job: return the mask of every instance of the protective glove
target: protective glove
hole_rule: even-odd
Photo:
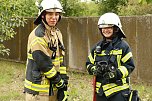
[[[64,87],[66,86],[64,80],[62,79],[57,83],[55,85],[57,89],[65,88]]]
[[[106,79],[112,79],[116,78],[116,76],[115,72],[107,72],[103,74],[103,77]]]
[[[66,74],[60,74],[61,77],[64,81],[66,86],[67,85],[68,85],[69,76]]]
[[[131,90],[130,94],[129,101],[141,101],[141,99],[140,98],[137,90]]]
[[[53,85],[54,84],[58,90],[59,89],[60,89],[65,87],[65,83],[63,79],[61,78],[60,74],[58,74],[53,78],[51,80]]]
[[[58,101],[67,101],[68,97],[67,88],[67,86],[62,87],[64,88],[59,89],[57,93],[57,97]]]
[[[121,74],[120,72],[117,68],[113,71],[109,71],[103,74],[104,79],[105,79],[109,82],[114,83],[115,81],[115,83],[120,80],[121,80],[122,75]]]
[[[93,68],[92,66],[90,70],[92,74],[98,76],[102,75],[102,71],[100,70],[101,69],[96,66],[93,66]]]
[[[59,89],[58,88],[57,97],[58,101],[67,101],[68,96],[67,91],[67,87],[69,78],[70,77],[65,74],[60,74],[61,78],[64,80],[65,86],[63,88]]]

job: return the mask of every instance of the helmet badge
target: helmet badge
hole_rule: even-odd
[[[58,5],[54,4],[54,8],[57,8],[57,6]]]
[[[102,20],[102,24],[105,24],[105,22],[106,21]]]

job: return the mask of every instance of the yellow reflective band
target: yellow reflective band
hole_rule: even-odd
[[[118,69],[121,65],[121,61],[120,63],[121,57],[123,55],[117,55],[117,59]]]
[[[64,91],[64,99],[61,101],[67,101],[68,96],[68,92],[66,91]]]
[[[114,83],[109,83],[111,84],[107,84],[102,86],[104,91],[105,91],[116,86],[118,86]]]
[[[96,82],[96,92],[99,93],[99,89],[101,85],[101,83],[100,82]]]
[[[133,92],[132,90],[129,98],[129,101],[132,101]]]
[[[34,60],[33,59],[32,54],[28,53],[28,54],[27,58],[30,59]]]
[[[107,84],[102,86],[104,91],[105,91],[114,87],[118,86],[118,85],[114,83],[109,83],[111,84]],[[126,78],[122,78],[124,79],[121,79],[123,84],[127,83],[126,80]]]
[[[63,61],[63,56],[61,56],[60,58],[59,56],[60,62],[61,64]]]
[[[105,50],[104,50],[100,53],[103,55],[101,56],[106,55],[105,52]]]
[[[117,55],[121,55],[122,53],[122,49],[120,50],[112,50],[111,49],[110,54]]]
[[[129,52],[129,53],[125,55],[122,59],[123,64],[124,63],[128,60],[133,56],[131,52]]]
[[[111,54],[116,55],[122,55],[122,49],[120,50],[111,50],[110,52],[110,56]],[[100,53],[102,54],[98,54],[94,53],[99,56],[104,56],[109,54],[105,54],[105,50],[104,50]]]
[[[100,82],[96,82],[96,87],[100,88],[101,84]]]
[[[51,62],[55,65],[60,65],[60,64],[59,60],[58,62]]]
[[[45,85],[35,84],[31,82],[26,79],[25,78],[24,86],[29,89],[36,91],[43,92],[49,92],[49,85]]]
[[[108,90],[104,92],[106,96],[108,96],[116,92],[129,88],[129,85],[127,84],[123,84],[125,85],[115,87]]]
[[[96,52],[94,52],[95,55],[100,56],[105,56],[106,54],[105,55],[105,50],[104,50],[100,53],[102,54],[96,54]]]
[[[55,76],[57,72],[55,69],[55,68],[54,66],[51,70],[45,73],[44,74],[48,77],[46,78],[51,78]]]
[[[95,92],[99,93],[99,88],[97,86],[95,90],[97,90]]]
[[[66,74],[66,67],[63,67],[63,66],[59,68],[60,74]]]
[[[94,64],[94,60],[95,61],[92,56],[91,53],[90,53],[88,57],[91,63]]]
[[[124,79],[121,79],[123,84],[127,83],[127,79],[126,78],[122,78]]]
[[[55,65],[60,65],[60,58],[59,57],[54,59],[53,58],[52,63]]]
[[[47,42],[42,38],[38,37],[37,37],[34,39],[33,40],[30,45],[30,48],[36,44],[38,43],[45,46],[48,46]]]
[[[125,66],[121,66],[117,69],[119,69],[123,75],[122,78],[126,77],[127,75],[128,77],[128,71],[126,67]]]
[[[56,57],[53,61],[60,61],[60,57]]]

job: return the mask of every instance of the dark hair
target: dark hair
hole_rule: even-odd
[[[113,39],[114,37],[123,38],[123,35],[119,27],[115,26],[113,26]]]

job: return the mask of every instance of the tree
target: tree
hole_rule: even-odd
[[[80,4],[79,0],[61,0],[63,8],[65,12],[63,15],[66,16],[78,16],[82,15],[82,14],[84,10],[85,9],[81,7]]]
[[[118,13],[119,11],[119,6],[123,6],[127,5],[128,1],[129,0],[92,0],[98,3],[99,7],[98,15],[99,14],[100,15],[107,12],[111,12]]]
[[[152,0],[139,0],[138,2],[141,4],[147,4],[152,3]]]
[[[0,25],[1,23],[0,28],[0,54],[4,54],[3,55],[6,53],[9,54],[9,49],[5,48],[5,46],[3,44],[4,41],[9,40],[12,38],[13,38],[16,33],[14,30],[15,27],[24,26],[25,20],[21,15],[22,13],[22,4],[21,6],[22,1],[21,0],[15,1],[17,0],[4,0],[6,1],[0,0]],[[18,2],[19,1],[21,2]]]

